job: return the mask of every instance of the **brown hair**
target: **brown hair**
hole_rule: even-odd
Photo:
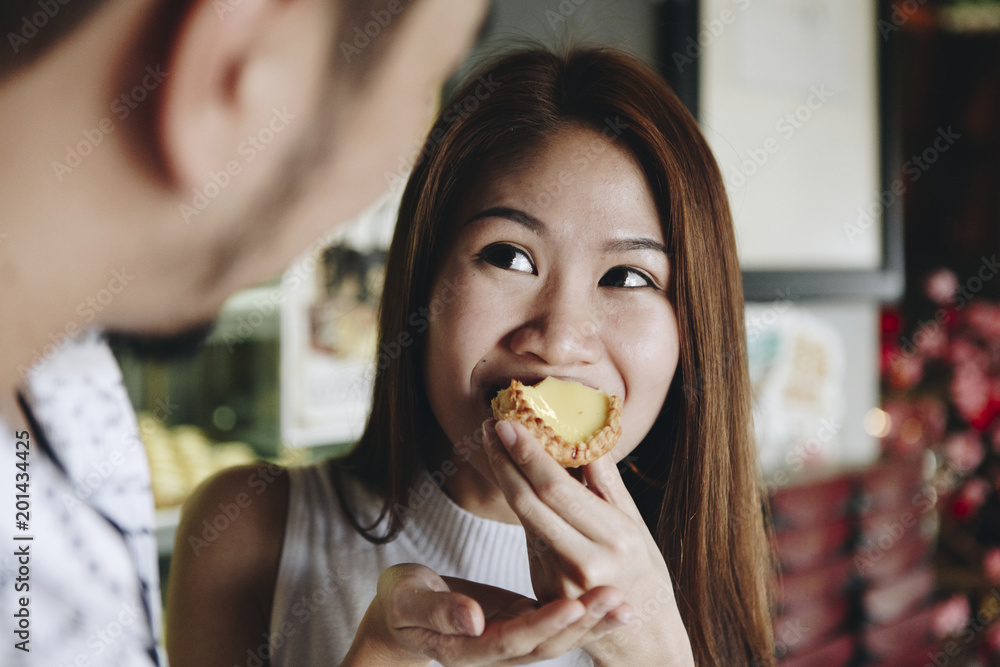
[[[741,280],[729,207],[719,169],[695,121],[659,75],[630,56],[611,49],[575,49],[563,57],[537,48],[508,54],[470,77],[444,106],[404,192],[397,228],[389,252],[379,329],[380,349],[371,416],[357,449],[336,464],[378,490],[385,497],[380,520],[389,519],[384,535],[354,519],[355,528],[373,543],[394,539],[407,513],[406,496],[421,469],[433,470],[454,452],[441,450],[444,437],[425,396],[420,315],[428,305],[436,268],[449,250],[451,218],[461,198],[486,163],[500,164],[530,155],[530,147],[574,125],[615,132],[616,141],[635,156],[645,173],[660,214],[672,265],[670,296],[678,319],[680,350],[679,366],[656,425],[630,457],[642,474],[627,474],[631,490],[656,537],[676,585],[677,602],[693,645],[697,665],[772,664],[773,645],[767,598],[768,552],[751,419]]]

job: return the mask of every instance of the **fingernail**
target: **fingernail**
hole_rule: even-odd
[[[482,426],[482,432],[485,442],[489,443],[493,443],[496,438],[495,434],[496,420],[491,418],[485,421]]]
[[[456,634],[466,635],[471,633],[472,622],[467,618],[467,614],[464,608],[459,607],[452,610],[452,623]]]
[[[517,436],[515,430],[511,424],[505,421],[496,422],[495,430],[502,443],[509,449],[511,447],[517,442]]]
[[[610,618],[607,621],[609,627],[615,628],[622,627],[629,624],[633,617],[633,612],[629,609],[621,611]]]
[[[585,608],[581,605],[578,605],[565,615],[563,622],[565,626],[571,625],[579,620],[587,613]]]
[[[610,601],[606,601],[598,604],[592,608],[591,613],[595,618],[602,618],[609,612],[617,606],[617,603]]]

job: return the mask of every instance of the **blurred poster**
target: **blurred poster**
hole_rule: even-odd
[[[395,223],[401,192],[398,188],[337,232],[320,240],[285,273],[282,290],[281,359],[281,430],[283,443],[289,448],[352,443],[359,437],[369,413],[376,352],[376,328],[378,307],[381,297],[386,253]]]

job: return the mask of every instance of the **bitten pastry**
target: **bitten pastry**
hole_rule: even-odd
[[[578,383],[548,377],[535,386],[525,385],[517,380],[512,380],[510,386],[500,391],[490,403],[496,420],[517,421],[525,425],[555,460],[565,467],[578,467],[589,463],[611,451],[621,434],[622,399]]]

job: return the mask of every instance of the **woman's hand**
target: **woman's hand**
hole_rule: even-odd
[[[619,625],[612,619],[605,620],[605,614],[621,604],[621,593],[609,587],[597,587],[572,600],[557,600],[541,606],[534,600],[506,590],[451,577],[443,578],[428,568],[418,564],[401,564],[386,569],[379,578],[376,596],[367,611],[342,667],[368,666],[418,666],[436,660],[447,667],[489,665],[519,665],[557,657],[609,632]]]
[[[489,421],[484,424],[487,454],[498,483],[526,531],[533,586],[540,601],[577,598],[585,591],[600,586],[612,586],[624,595],[624,604],[610,613],[608,617],[628,626],[595,639],[584,646],[598,664],[617,665],[640,664],[694,664],[690,644],[676,605],[671,577],[657,545],[649,532],[610,455],[581,468],[585,487],[548,455],[534,436],[519,423]]]

